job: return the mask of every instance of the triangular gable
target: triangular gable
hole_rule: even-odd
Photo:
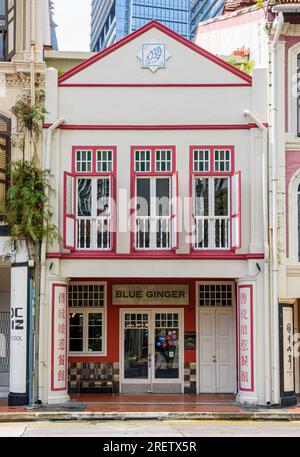
[[[109,82],[111,81],[99,81],[98,75],[101,74],[101,68],[97,69],[97,78],[93,77],[86,78],[88,69],[99,62],[106,57],[111,56],[115,53],[119,55],[117,51],[135,40],[139,37],[143,35],[147,36],[147,32],[151,31],[154,29],[171,38],[185,47],[204,58],[210,69],[215,65],[219,67],[220,73],[219,84],[230,85],[251,85],[253,81],[251,77],[214,55],[166,27],[162,24],[156,21],[152,21],[109,47],[98,53],[79,65],[70,70],[59,78],[59,86],[76,85],[91,85],[97,85],[97,83]],[[159,84],[165,82],[162,78],[158,77],[155,81]],[[208,84],[214,85],[215,81],[208,80],[204,82]],[[122,75],[122,68],[119,68],[118,76]],[[192,80],[195,83],[199,81],[196,73],[196,80]],[[120,80],[112,82],[122,82]],[[159,69],[158,75],[161,73]],[[154,79],[149,77],[152,81]],[[203,84],[203,77],[201,81]],[[132,81],[125,81],[129,83]],[[197,70],[195,64],[195,70]]]

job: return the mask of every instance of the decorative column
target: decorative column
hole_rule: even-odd
[[[49,322],[51,323],[50,334],[50,352],[49,356],[48,385],[48,403],[52,404],[59,403],[63,403],[69,401],[68,390],[68,303],[67,299],[68,295],[68,281],[64,278],[57,278],[49,280],[50,290],[49,297],[51,301],[49,303],[49,313],[50,317]]]
[[[10,338],[10,372],[9,393],[8,402],[9,406],[23,406],[29,404],[29,370],[28,357],[29,337],[29,287],[30,273],[28,261],[28,250],[25,242],[21,241],[17,243],[17,249],[15,259],[11,266],[11,297]]]
[[[237,322],[238,344],[238,389],[237,402],[244,404],[257,404],[257,392],[255,366],[256,363],[255,358],[255,302],[255,281],[247,280],[239,280],[237,290]]]

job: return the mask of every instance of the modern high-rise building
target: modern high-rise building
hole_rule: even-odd
[[[92,7],[91,34],[91,50],[96,52],[100,51],[110,45],[142,26],[153,19],[157,20],[176,32],[185,37],[194,40],[196,29],[199,22],[218,16],[223,12],[225,0],[92,0]]]
[[[218,16],[222,14],[224,9],[225,0],[190,0],[190,17],[189,34],[188,38],[194,41],[196,30],[199,23]]]
[[[154,19],[162,23],[174,31],[187,38],[189,34],[190,6],[190,0],[96,0],[92,0],[92,7],[91,34],[91,50],[96,52],[101,50],[139,28],[148,22]]]

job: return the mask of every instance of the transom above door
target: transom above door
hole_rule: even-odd
[[[181,310],[149,310],[141,311],[135,310],[122,310],[121,322],[122,328],[122,341],[121,345],[122,363],[122,384],[121,388],[122,392],[133,393],[139,392],[142,393],[163,392],[176,393],[182,391],[182,347],[183,343],[182,332],[182,321]]]

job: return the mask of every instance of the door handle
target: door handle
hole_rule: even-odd
[[[213,362],[216,363],[216,356],[213,356],[212,359]]]

